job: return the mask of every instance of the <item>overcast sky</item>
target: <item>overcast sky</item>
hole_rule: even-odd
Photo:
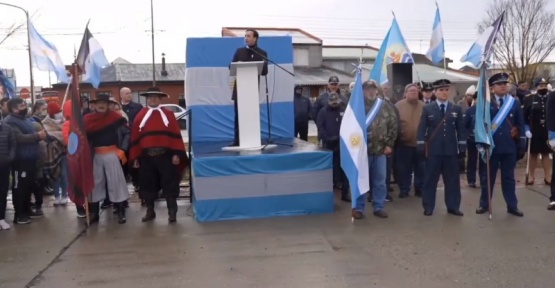
[[[220,37],[221,27],[228,26],[272,27],[291,27],[303,29],[323,39],[325,45],[362,45],[367,43],[372,46],[379,47],[391,23],[393,10],[412,52],[424,53],[428,50],[435,10],[435,0],[281,0],[277,1],[245,0],[204,0],[182,1],[154,0],[155,44],[156,61],[160,62],[162,53],[166,54],[167,62],[185,62],[185,43],[187,37]],[[97,0],[93,1],[57,0],[0,0],[2,2],[18,5],[28,10],[33,16],[32,20],[39,33],[56,46],[64,62],[69,64],[73,61],[74,49],[78,50],[86,23],[90,19],[89,29],[103,47],[109,61],[121,57],[133,63],[151,63],[150,12],[150,0]],[[459,60],[477,38],[476,24],[485,16],[485,8],[494,0],[467,0],[463,1],[437,0],[441,11],[447,56],[455,60],[451,67],[461,67]],[[0,68],[16,68],[18,86],[25,86],[29,84],[26,29],[22,29],[0,46]],[[5,35],[7,27],[14,23],[24,23],[24,13],[16,9],[0,6],[0,40]],[[49,86],[48,72],[42,72],[34,69],[36,86]],[[57,83],[53,72],[51,83]]]

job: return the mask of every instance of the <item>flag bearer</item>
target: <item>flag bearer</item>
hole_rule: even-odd
[[[99,94],[96,99],[89,102],[95,105],[95,113],[91,113],[84,116],[84,120],[87,136],[94,153],[93,164],[94,188],[91,195],[90,202],[91,223],[97,222],[99,218],[100,201],[104,200],[107,194],[118,212],[118,221],[121,225],[126,222],[124,203],[129,197],[129,193],[121,165],[126,163],[125,150],[129,142],[129,131],[126,123],[128,122],[117,112],[109,110],[110,96],[106,94]]]
[[[161,188],[165,197],[168,211],[168,219],[170,223],[175,222],[178,208],[176,199],[179,194],[179,185],[181,181],[183,169],[189,163],[179,125],[172,112],[160,106],[161,98],[170,96],[156,88],[148,88],[148,92],[139,94],[147,98],[147,106],[138,113],[134,121],[131,135],[130,160],[134,168],[139,168],[139,186],[141,198],[145,200],[147,209],[146,215],[142,218],[143,222],[154,220],[156,216],[154,209],[154,202],[158,197],[158,193]]]
[[[398,126],[396,113],[393,105],[389,105],[386,101],[378,97],[378,87],[376,81],[370,80],[363,83],[363,91],[365,98],[365,109],[368,116],[366,120],[368,126],[367,130],[368,142],[368,155],[370,179],[372,195],[373,215],[379,218],[387,218],[388,216],[384,210],[384,206],[387,194],[386,180],[387,166],[387,156],[391,155],[393,146],[397,137],[397,132]],[[352,217],[356,219],[363,219],[367,195],[361,195],[356,200],[356,206],[352,211]]]
[[[520,217],[523,217],[523,212],[518,209],[518,202],[515,191],[515,171],[517,160],[521,159],[524,155],[526,150],[526,142],[523,113],[520,103],[516,98],[507,94],[509,74],[503,73],[496,73],[488,79],[489,85],[493,92],[491,99],[490,114],[492,118],[491,123],[491,130],[495,147],[491,152],[490,161],[490,168],[488,172],[486,166],[486,162],[480,159],[481,171],[481,196],[479,206],[476,210],[476,214],[483,214],[488,212],[488,199],[487,174],[489,171],[490,183],[490,187],[492,194],[498,168],[501,170],[501,183],[503,195],[507,205],[507,213]]]
[[[546,108],[548,91],[547,86],[548,82],[542,78],[536,80],[535,85],[536,89],[536,93],[525,96],[523,106],[525,128],[525,133],[530,142],[529,169],[529,179],[527,185],[534,185],[535,173],[539,153],[543,157],[541,159],[545,177],[544,181],[546,185],[551,185],[551,165],[549,155],[552,151],[547,143],[548,137],[548,133],[546,123]]]
[[[441,79],[433,83],[435,91],[436,101],[426,105],[423,109],[418,129],[417,147],[421,154],[423,153],[426,160],[426,168],[422,199],[425,216],[432,216],[435,206],[437,185],[441,174],[443,179],[445,188],[445,202],[448,213],[457,216],[464,216],[460,209],[461,196],[460,187],[460,181],[458,167],[458,152],[466,150],[466,130],[464,127],[462,110],[460,106],[455,105],[448,100],[451,82],[446,79]]]

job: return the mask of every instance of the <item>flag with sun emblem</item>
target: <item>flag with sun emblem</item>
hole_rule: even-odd
[[[354,88],[343,117],[340,129],[340,150],[341,166],[349,181],[351,189],[352,203],[352,207],[354,208],[358,197],[369,191],[369,172],[367,146],[366,120],[364,98],[362,89],[361,68],[359,64],[357,70]]]
[[[93,165],[91,149],[87,138],[82,114],[80,101],[79,97],[75,97],[76,93],[74,88],[73,90],[71,104],[70,128],[67,149],[68,173],[68,182],[69,198],[77,205],[84,205],[88,196],[92,191],[94,187]]]

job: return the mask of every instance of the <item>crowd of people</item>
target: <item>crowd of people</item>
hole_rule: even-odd
[[[551,186],[553,175],[550,155],[555,147],[555,141],[549,141],[547,112],[550,95],[549,83],[544,79],[537,79],[534,83],[534,91],[525,90],[525,82],[517,86],[509,84],[509,76],[505,73],[497,73],[488,79],[491,95],[490,111],[494,146],[491,150],[489,171],[479,152],[475,140],[476,101],[478,92],[474,86],[469,87],[464,97],[455,103],[449,100],[451,82],[444,78],[431,83],[419,82],[406,85],[403,99],[394,101],[384,96],[384,90],[375,81],[369,80],[362,84],[367,116],[374,115],[367,122],[370,192],[356,199],[351,199],[348,180],[340,165],[340,125],[351,93],[340,93],[338,77],[330,76],[328,89],[317,98],[312,105],[306,106],[307,97],[301,95],[300,87],[295,87],[295,136],[307,140],[308,117],[315,121],[318,129],[318,140],[321,146],[333,151],[333,171],[334,187],[341,190],[341,201],[357,203],[352,210],[353,219],[364,218],[365,202],[371,202],[375,217],[387,218],[384,202],[393,201],[391,184],[396,182],[399,187],[399,199],[407,198],[413,190],[415,196],[422,198],[423,214],[427,216],[433,215],[439,178],[443,178],[447,213],[457,216],[465,215],[460,209],[461,197],[460,173],[465,173],[468,186],[472,188],[481,188],[481,195],[475,214],[483,214],[490,211],[491,200],[487,194],[493,193],[497,172],[501,170],[501,187],[508,213],[520,217],[525,214],[519,209],[516,194],[515,168],[518,161],[524,158],[529,146],[530,176],[527,185],[534,185],[537,160],[540,155],[545,173],[544,183]],[[555,190],[552,186],[548,210],[555,210]],[[488,192],[488,175],[490,180],[490,192]],[[354,83],[350,84],[349,91],[353,90]]]
[[[94,187],[82,205],[76,205],[77,218],[86,218],[86,204],[89,209],[90,223],[99,222],[100,209],[112,207],[121,225],[126,222],[125,210],[128,206],[129,190],[127,182],[132,182],[147,210],[143,223],[155,219],[154,202],[161,194],[166,198],[169,222],[175,222],[177,217],[177,198],[179,194],[179,185],[183,170],[188,163],[188,158],[177,121],[172,112],[160,106],[162,98],[169,96],[154,86],[140,96],[146,97],[146,107],[132,101],[130,88],[122,88],[120,92],[120,102],[106,94],[101,94],[92,100],[85,98],[65,101],[63,108],[55,101],[45,102],[38,99],[29,110],[27,102],[22,98],[0,99],[2,110],[2,120],[0,124],[0,231],[12,228],[6,220],[7,195],[11,182],[12,200],[15,212],[13,222],[17,224],[29,224],[33,218],[44,217],[42,209],[46,186],[52,186],[53,206],[64,206],[68,204],[72,189],[77,189],[78,183],[70,184],[71,174],[68,163],[75,151],[68,151],[71,137],[72,101],[80,101],[86,135],[91,148],[92,164],[90,177],[94,182]]]

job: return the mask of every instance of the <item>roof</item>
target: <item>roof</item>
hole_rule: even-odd
[[[152,82],[152,64],[119,64],[114,61],[111,65],[103,68],[101,74],[101,83],[126,82]],[[156,82],[177,81],[184,81],[185,77],[185,63],[166,63],[166,70],[169,74],[166,76],[161,76],[162,64],[156,64]],[[62,83],[58,83],[54,85],[61,85],[65,86],[66,84]],[[122,61],[117,61],[121,63]]]
[[[415,81],[419,79],[426,82],[431,82],[440,79],[447,79],[453,82],[477,82],[479,77],[474,76],[463,72],[451,69],[444,70],[444,69],[434,66],[426,64],[415,64],[413,67],[413,76],[412,76]],[[371,71],[373,64],[362,64],[363,69]]]
[[[362,53],[362,59],[375,59],[377,55],[379,50],[373,47],[367,46],[322,46],[322,57],[324,60],[333,59],[357,59],[361,57],[361,51]]]
[[[260,36],[291,36],[293,44],[322,44],[323,40],[303,30],[296,28],[286,28],[252,27],[222,27],[222,36],[240,37],[244,37],[245,30],[250,29],[257,30]]]
[[[353,81],[354,77],[347,74],[348,73],[341,72],[331,69],[324,67],[295,67],[294,74],[295,72],[295,85],[327,85],[328,81],[331,76],[336,76],[339,78],[340,84],[348,84]]]

